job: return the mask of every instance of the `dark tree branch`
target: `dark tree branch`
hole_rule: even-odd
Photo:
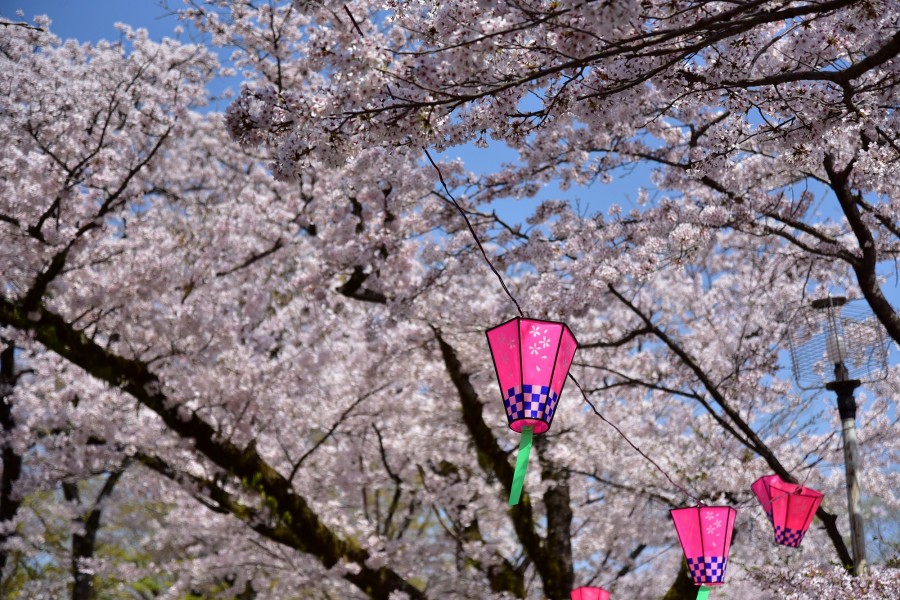
[[[25,22],[16,22],[0,21],[0,26],[9,27],[20,27],[29,30],[41,32],[44,32],[45,30],[39,27],[33,26]]]
[[[628,492],[657,502],[664,506],[669,507],[678,504],[675,499],[664,496],[657,492],[653,492],[643,488],[638,488],[613,481],[611,479],[599,475],[595,472],[589,472],[576,469],[567,469],[568,473],[590,478],[603,485]]]
[[[846,85],[856,78],[896,57],[900,52],[900,33],[897,33],[883,46],[865,58],[845,69],[839,70],[825,70],[793,71],[752,79],[736,80],[723,83],[723,87],[736,87],[745,88],[765,86],[770,86],[799,81],[829,81],[837,84]]]
[[[668,57],[666,66],[652,68],[647,72],[641,72],[630,79],[616,82],[591,97],[606,97],[641,84],[664,69],[679,64],[681,60],[721,41],[738,36],[764,24],[805,17],[812,18],[838,10],[852,4],[855,0],[840,0],[766,9],[767,3],[761,0],[750,0],[745,2],[735,3],[734,7],[675,28],[664,27],[615,41],[605,39],[601,51],[579,57],[567,57],[547,48],[547,54],[562,56],[563,60],[521,75],[513,75],[501,83],[494,85],[459,85],[457,91],[430,88],[409,80],[395,72],[390,76],[415,86],[438,98],[426,101],[401,100],[392,104],[386,103],[379,107],[348,111],[344,116],[359,117],[389,112],[402,115],[418,109],[443,107],[452,110],[466,103],[486,97],[495,97],[510,89],[527,85],[594,65],[604,59],[620,57],[632,59]],[[888,60],[893,47],[889,45],[840,74],[838,78],[852,79]],[[752,82],[731,82],[727,84],[710,84],[707,89],[741,85],[750,86]],[[830,71],[815,71],[810,74],[824,75],[815,78],[827,81],[835,76]],[[592,96],[577,97],[577,101],[583,100]]]
[[[267,539],[296,549],[303,543],[292,530],[279,521],[279,517],[243,503],[235,494],[230,493],[214,480],[194,475],[178,469],[159,457],[139,452],[135,457],[141,464],[191,491],[196,499],[209,509],[221,514],[230,514],[246,524],[253,530]]]
[[[630,331],[622,337],[615,340],[606,341],[600,340],[593,342],[588,342],[583,344],[579,344],[579,348],[583,349],[598,348],[605,348],[620,347],[635,339],[652,333],[651,329],[645,328],[637,328]]]
[[[382,293],[365,288],[363,286],[369,276],[361,266],[355,266],[349,279],[343,284],[337,288],[337,291],[343,295],[353,299],[369,302],[383,304],[387,302],[387,296]]]
[[[544,581],[544,592],[547,597],[554,599],[566,599],[574,586],[574,566],[572,550],[572,523],[573,517],[568,472],[558,467],[544,457],[547,451],[547,442],[545,436],[537,436],[534,441],[534,445],[541,469],[542,480],[551,482],[542,499],[545,505],[547,524],[547,533],[545,541],[545,550],[548,555],[553,557],[548,570],[548,577]]]
[[[320,447],[331,438],[340,425],[344,423],[354,409],[362,402],[392,385],[388,383],[373,389],[358,398],[344,411],[341,414],[324,436],[320,439],[296,461],[294,462],[288,481],[292,483],[298,471],[305,461]]]
[[[349,573],[344,577],[375,600],[386,600],[392,591],[403,591],[415,600],[424,600],[423,593],[388,567],[370,568],[366,564],[370,554],[353,540],[341,538],[325,525],[304,499],[294,491],[289,481],[266,462],[252,445],[242,449],[221,438],[216,429],[193,412],[188,414],[180,410],[179,402],[164,392],[165,385],[143,362],[117,355],[103,348],[75,329],[60,316],[41,306],[30,312],[0,297],[0,324],[33,333],[38,342],[96,378],[120,389],[157,414],[173,433],[192,442],[196,450],[220,468],[238,478],[246,490],[266,495],[267,501],[281,515],[291,515],[283,523],[300,542],[295,549],[313,556],[329,569],[342,559],[355,563],[360,567],[356,573]]]
[[[619,580],[634,569],[634,562],[643,551],[647,548],[647,544],[639,543],[628,556],[629,562],[621,567],[616,573],[615,580]]]
[[[399,505],[402,492],[402,479],[390,466],[385,448],[382,433],[374,422],[372,427],[376,434],[378,442],[380,458],[387,474],[394,483],[394,493],[382,526],[382,531],[383,535],[389,535],[394,515]]]
[[[507,592],[516,598],[526,598],[526,589],[524,575],[526,570],[530,563],[527,559],[520,562],[519,566],[515,565],[495,550],[493,561],[486,565],[479,561],[469,557],[467,561],[486,576],[490,582],[491,590],[497,593]],[[439,522],[446,533],[457,542],[458,547],[467,542],[485,542],[479,526],[477,515],[466,526],[454,520],[451,511],[444,511],[445,515],[450,519],[454,526],[450,528],[443,523],[441,515],[437,507],[433,507]],[[438,476],[452,479],[453,483],[458,483],[462,481],[462,469],[455,464],[442,460],[439,465],[431,465],[431,470]],[[420,464],[419,468],[422,480],[427,481],[423,470]]]
[[[252,255],[237,265],[228,269],[214,273],[218,277],[227,276],[252,265],[257,262],[273,254],[283,247],[283,242],[280,238],[268,248]]]
[[[825,154],[824,166],[832,188],[855,236],[861,253],[861,258],[850,263],[855,273],[862,293],[873,312],[895,342],[900,344],[900,317],[884,295],[879,284],[877,275],[878,253],[874,236],[865,223],[857,205],[856,199],[850,187],[849,178],[853,166],[852,162],[842,170],[837,170],[833,155]]]

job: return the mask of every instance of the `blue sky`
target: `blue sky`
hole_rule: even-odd
[[[171,36],[178,20],[173,16],[164,16],[169,12],[160,6],[159,0],[0,0],[0,15],[8,19],[18,21],[25,20],[30,21],[36,15],[47,14],[53,21],[51,29],[57,35],[63,38],[74,38],[84,41],[94,41],[105,38],[114,39],[119,36],[114,27],[115,22],[122,22],[148,29],[154,39],[160,39],[167,35]],[[24,11],[24,19],[15,15],[18,8]],[[176,0],[170,4],[175,7],[181,7],[180,1]]]
[[[152,40],[160,40],[166,37],[174,37],[187,42],[202,41],[201,35],[184,23],[180,23],[173,10],[183,7],[181,0],[169,0],[167,9],[161,0],[0,0],[0,16],[15,21],[31,21],[36,15],[47,15],[52,19],[51,32],[63,39],[75,39],[81,42],[95,42],[102,39],[115,40],[120,39],[120,32],[115,28],[115,23],[124,23],[133,27],[147,29]],[[228,88],[237,93],[241,81],[237,78],[217,78],[209,88],[214,97],[210,105],[211,110],[224,111],[228,104],[227,100],[215,99]],[[227,62],[228,51],[218,52],[221,63]],[[177,35],[174,29],[181,24],[185,32]],[[25,13],[21,18],[15,13],[20,9]]]

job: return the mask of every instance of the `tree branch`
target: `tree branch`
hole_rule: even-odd
[[[375,303],[383,304],[387,302],[387,296],[380,292],[370,290],[362,286],[370,276],[360,266],[355,266],[349,279],[342,285],[337,288],[338,292],[347,297],[358,300]]]
[[[140,361],[119,356],[101,347],[75,329],[59,315],[41,306],[30,312],[0,297],[0,324],[33,333],[38,342],[98,379],[120,389],[157,414],[171,431],[186,440],[190,440],[198,452],[222,469],[238,478],[245,489],[264,495],[270,507],[282,516],[283,523],[298,540],[297,550],[312,555],[329,569],[342,559],[358,564],[358,572],[345,575],[346,579],[375,600],[386,600],[392,591],[403,591],[415,600],[424,600],[423,593],[388,567],[370,568],[366,564],[370,554],[353,540],[341,538],[322,522],[303,497],[295,493],[289,481],[263,460],[252,445],[242,449],[219,437],[215,428],[192,412],[181,411],[177,400],[164,393],[164,383]]]
[[[900,343],[900,318],[883,293],[879,284],[877,275],[878,253],[874,236],[863,220],[849,183],[849,177],[853,165],[852,161],[842,172],[836,168],[834,157],[827,153],[824,160],[824,166],[832,188],[855,236],[863,257],[851,263],[862,293],[876,316],[896,343]]]

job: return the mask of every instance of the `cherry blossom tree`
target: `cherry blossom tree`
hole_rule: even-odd
[[[892,95],[897,44],[894,6],[849,3],[635,4],[628,8],[591,3],[472,2],[462,3],[347,4],[297,2],[282,6],[278,18],[316,32],[293,40],[293,68],[327,74],[293,84],[283,77],[282,60],[261,55],[263,82],[245,87],[228,114],[233,136],[247,144],[264,144],[276,151],[276,175],[289,181],[315,160],[333,162],[375,143],[417,155],[422,146],[444,149],[488,137],[517,149],[521,161],[502,172],[485,175],[472,198],[474,204],[512,193],[529,194],[554,177],[569,185],[607,177],[618,167],[643,160],[659,165],[656,182],[676,195],[623,219],[611,214],[617,230],[608,237],[581,226],[577,245],[572,243],[571,230],[550,240],[573,265],[552,265],[555,270],[583,279],[602,273],[603,294],[630,307],[645,323],[632,338],[648,336],[663,344],[703,380],[698,360],[682,350],[616,287],[631,277],[643,278],[675,261],[686,262],[696,247],[710,242],[709,228],[735,229],[760,237],[780,237],[797,247],[785,249],[804,262],[815,256],[848,265],[863,296],[895,341],[900,340],[895,313],[882,292],[877,267],[896,253],[896,237],[883,178],[893,169],[895,143],[889,134],[893,123]],[[505,258],[536,266],[546,249],[528,252],[541,236],[523,236]],[[826,187],[844,222],[816,217],[811,188]],[[207,4],[187,11],[221,35],[229,35],[220,13]],[[759,441],[732,407],[716,400],[730,423],[755,446]],[[770,452],[756,445],[771,467],[787,477]],[[505,246],[519,232],[506,230],[496,240]],[[246,8],[231,11],[246,27]],[[846,564],[836,530],[831,535]],[[604,250],[612,261],[598,269]],[[565,210],[549,203],[546,213]],[[878,167],[870,162],[877,147]],[[815,283],[827,287],[828,277]]]
[[[270,23],[289,22],[315,33],[281,45],[295,53],[292,68],[328,74],[293,84],[285,76],[284,57],[271,54],[243,55],[264,77],[259,85],[247,86],[228,114],[233,136],[247,144],[266,144],[276,152],[276,175],[289,181],[316,159],[331,163],[375,143],[416,154],[422,145],[442,149],[490,137],[519,151],[520,163],[482,179],[473,200],[485,202],[506,193],[528,194],[553,177],[571,185],[609,176],[615,168],[642,160],[659,165],[658,184],[678,195],[625,220],[613,215],[617,231],[607,238],[581,226],[556,237],[560,253],[578,266],[552,264],[559,273],[597,277],[597,262],[584,260],[588,246],[594,259],[605,249],[617,264],[602,267],[606,295],[625,304],[644,322],[621,339],[652,338],[687,365],[715,400],[721,421],[783,476],[790,478],[773,454],[713,385],[697,360],[615,286],[667,266],[664,261],[687,262],[697,246],[710,243],[708,228],[729,228],[762,237],[780,237],[792,244],[785,249],[801,264],[816,257],[848,264],[863,296],[895,341],[900,340],[896,314],[882,292],[877,265],[896,253],[896,233],[884,184],[894,162],[893,113],[892,97],[898,41],[893,6],[855,3],[710,5],[706,3],[644,3],[627,8],[590,3],[358,3],[343,5],[296,2],[266,11]],[[812,187],[826,186],[845,221],[820,220],[813,211]],[[521,236],[522,246],[506,253],[510,261],[546,265],[528,246],[547,242],[539,236]],[[187,11],[220,35],[236,34],[208,4]],[[850,560],[835,528],[830,534],[844,564]],[[507,247],[518,232],[507,227],[496,241]],[[246,7],[231,11],[244,28],[249,21]],[[815,283],[827,289],[829,276]],[[621,246],[629,246],[630,255],[622,257]]]
[[[249,81],[226,116],[202,113],[208,79],[219,68],[209,50],[125,28],[122,44],[61,42],[46,31],[11,27],[1,42],[0,225],[3,465],[0,511],[4,586],[23,597],[74,595],[86,586],[176,597],[565,598],[576,585],[599,584],[625,597],[680,597],[688,577],[666,509],[702,500],[740,505],[735,544],[723,595],[738,598],[797,589],[798,597],[885,597],[900,581],[890,556],[860,579],[829,567],[849,564],[834,411],[817,398],[796,394],[778,361],[788,323],[775,317],[800,300],[841,286],[876,303],[882,280],[866,289],[867,247],[856,231],[870,231],[876,266],[892,252],[889,133],[868,146],[886,154],[877,186],[862,145],[835,133],[865,130],[852,118],[821,119],[826,103],[774,99],[799,81],[829,89],[831,78],[759,82],[777,72],[796,72],[818,50],[817,30],[855,22],[840,48],[868,48],[828,63],[864,96],[889,96],[890,34],[867,27],[856,3],[608,6],[597,3],[194,3],[184,12],[217,44],[235,48],[233,67]],[[582,343],[574,371],[581,388],[568,384],[552,432],[539,437],[521,503],[508,507],[516,439],[505,426],[482,331],[513,312],[453,203],[452,193],[527,314],[566,320]],[[657,184],[669,195],[632,210],[585,216],[563,202],[546,201],[525,224],[508,224],[490,210],[496,197],[528,194],[553,177],[570,184],[593,180],[639,159],[658,163]],[[754,478],[771,471],[827,492],[818,521],[797,553],[773,545],[768,523],[748,489]],[[887,510],[899,508],[894,371],[866,392],[861,427],[867,481]],[[478,140],[484,135],[513,146],[522,160],[499,173],[471,176],[459,162],[439,162],[441,178],[420,152]],[[793,196],[806,179],[834,189],[828,168],[845,180],[863,230],[851,218],[816,221],[811,194]],[[21,583],[30,563],[52,554],[61,569]],[[810,111],[776,128],[773,118],[796,103]],[[819,159],[783,156],[801,138]],[[886,133],[892,113],[873,100],[870,110]],[[754,93],[757,113],[737,110]],[[827,125],[828,144],[810,141]]]

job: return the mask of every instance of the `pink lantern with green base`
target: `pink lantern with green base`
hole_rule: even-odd
[[[791,547],[799,547],[824,496],[823,494],[815,490],[783,481],[777,474],[760,478],[750,486],[760,502],[774,528],[775,540],[779,544]]]
[[[610,600],[610,596],[609,592],[601,588],[584,586],[586,587],[581,587],[574,590],[570,593],[571,600]]]
[[[691,576],[696,585],[701,586],[698,592],[697,600],[704,600],[709,596],[710,586],[717,586],[723,584],[736,513],[734,508],[726,506],[697,506],[670,510]]]
[[[524,482],[533,434],[542,434],[550,429],[578,343],[566,324],[558,322],[517,317],[486,331],[510,428],[522,434],[509,504],[518,504]]]

